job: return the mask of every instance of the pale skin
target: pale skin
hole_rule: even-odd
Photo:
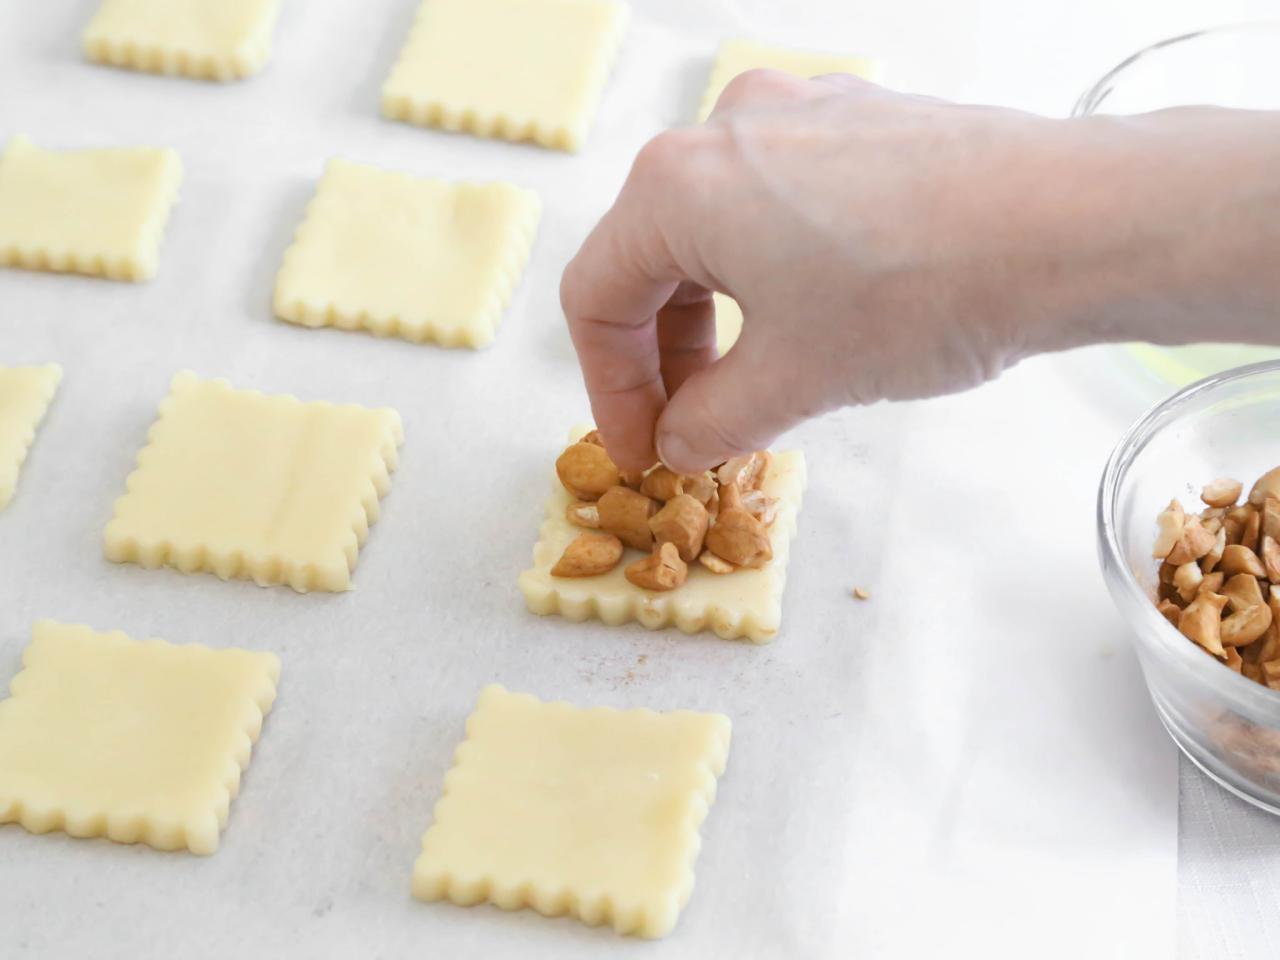
[[[706,125],[668,130],[642,148],[618,197],[564,271],[560,293],[595,417],[610,455],[622,469],[643,469],[660,459],[677,472],[692,473],[768,444],[802,420],[843,406],[930,396],[975,387],[1027,356],[1094,343],[1136,340],[1173,344],[1209,340],[1280,344],[1280,114],[1191,107],[1132,117],[1053,120],[1002,108],[964,105],[895,93],[841,74],[807,81],[772,71],[751,71],[729,85]],[[738,345],[717,360],[712,291],[738,299],[746,319]]]

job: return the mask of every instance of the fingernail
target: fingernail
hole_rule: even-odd
[[[656,443],[659,458],[663,464],[677,473],[682,472],[678,467],[687,467],[694,454],[692,447],[678,434],[672,433],[665,433],[657,438]]]

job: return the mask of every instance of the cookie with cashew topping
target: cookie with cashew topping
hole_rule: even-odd
[[[749,505],[736,486],[719,486],[714,472],[701,477],[666,476],[661,466],[647,472],[635,489],[620,473],[610,489],[602,491],[578,471],[559,468],[534,552],[534,564],[518,580],[531,612],[578,621],[594,618],[615,626],[634,620],[653,630],[673,626],[689,634],[710,630],[725,638],[769,642],[780,628],[786,568],[806,479],[804,454],[791,451],[757,455],[749,469],[734,463],[735,476],[753,484]],[[588,532],[616,536],[629,547],[611,568],[594,576],[558,577],[552,572],[572,542]],[[730,517],[730,524],[745,524],[762,535],[749,559],[757,566],[744,566],[708,551],[723,503],[743,517]],[[592,462],[591,480],[614,476],[596,453],[587,454],[580,448],[590,445],[603,452],[593,431],[582,427],[570,435],[571,461]],[[643,523],[654,539],[649,542],[638,526]],[[636,549],[647,541],[653,548]]]

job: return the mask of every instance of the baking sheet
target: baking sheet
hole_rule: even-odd
[[[577,157],[380,121],[376,93],[412,19],[416,0],[286,1],[269,72],[243,85],[217,86],[107,70],[80,62],[76,39],[93,0],[0,5],[0,138],[25,131],[43,146],[152,143],[178,147],[187,173],[154,283],[141,285],[0,271],[0,363],[62,362],[67,374],[0,530],[0,683],[16,672],[31,622],[44,615],[178,641],[276,651],[284,661],[281,689],[216,856],[205,859],[0,827],[0,955],[48,956],[561,956],[755,957],[916,956],[941,948],[994,955],[1167,956],[1172,951],[1177,789],[1173,749],[1159,730],[1092,557],[1091,493],[1105,450],[1122,425],[1041,360],[980,393],[928,403],[852,411],[803,426],[786,441],[807,451],[811,481],[794,549],[781,637],[768,647],[531,617],[514,584],[537,536],[550,461],[586,403],[556,300],[559,270],[619,186],[634,152],[655,131],[694,114],[718,37],[736,33],[887,56],[892,80],[910,88],[1052,108],[1145,37],[1101,2],[1040,14],[1035,29],[1058,44],[1038,61],[1018,42],[1017,4],[640,2],[585,152]],[[653,945],[530,913],[416,904],[408,895],[409,870],[475,693],[488,681],[586,704],[722,710],[735,722],[729,769],[704,830],[696,893],[673,937]],[[265,391],[398,408],[407,429],[400,467],[346,595],[311,595],[105,563],[100,534],[173,373],[185,368]],[[546,208],[529,269],[493,348],[480,354],[283,325],[269,316],[272,277],[326,158],[335,155],[422,174],[511,180],[540,191]],[[1094,43],[1087,30],[1107,18],[1118,33]],[[870,603],[849,599],[854,583],[872,588]]]

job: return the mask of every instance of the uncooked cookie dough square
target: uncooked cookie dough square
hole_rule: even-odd
[[[0,158],[0,266],[84,274],[131,281],[147,280],[156,274],[160,241],[181,181],[181,162],[175,150],[140,147],[56,151],[41,149],[21,135],[11,138]]]
[[[657,592],[638,587],[625,578],[626,562],[601,575],[578,578],[553,577],[550,572],[568,544],[584,531],[566,518],[566,510],[573,500],[553,472],[553,490],[533,553],[533,566],[520,574],[518,582],[529,610],[540,615],[558,615],[573,622],[596,618],[612,626],[635,620],[651,630],[672,626],[690,634],[709,629],[724,639],[748,639],[756,643],[770,642],[780,627],[788,558],[806,483],[805,458],[800,451],[774,453],[759,489],[778,501],[776,518],[768,529],[773,558],[764,567],[716,575],[700,564],[690,564],[686,583],[671,592]],[[574,441],[588,431],[579,427],[569,434]]]
[[[62,369],[59,365],[51,364],[38,367],[0,367],[0,510],[5,509],[11,501],[16,487],[21,467],[34,440],[36,430],[55,394],[62,377]]]
[[[332,326],[454,346],[480,347],[491,342],[529,256],[540,213],[540,203],[535,193],[508,183],[470,183],[418,177],[337,159],[330,161],[277,277],[273,310],[279,318],[311,327]]]
[[[269,59],[273,32],[281,0],[104,0],[85,30],[82,38],[85,55],[91,61],[145,72],[224,81],[244,78],[260,72]]]
[[[160,639],[134,640],[119,631],[105,633],[46,620],[37,623],[9,698],[0,701],[0,823],[16,822],[35,834],[61,830],[75,837],[106,837],[121,843],[141,842],[161,850],[186,849],[195,854],[213,854],[265,718],[275,698],[281,663],[274,654],[173,644]]]
[[[389,119],[515,141],[531,140],[548,147],[577,152],[582,146],[618,48],[629,10],[619,0],[423,0],[405,46],[382,91],[382,112]]]
[[[830,73],[850,73],[873,81],[879,75],[879,65],[870,59],[848,55],[830,54],[776,47],[742,39],[728,39],[721,44],[698,115],[699,122],[708,118],[724,88],[738,75],[752,69],[768,68],[807,78]]]
[[[287,584],[299,592],[347,590],[359,550],[379,512],[379,498],[388,491],[402,436],[400,416],[393,410],[318,402],[304,403],[289,395],[268,396],[256,391],[234,389],[224,380],[203,380],[188,372],[177,374],[150,434],[104,534],[105,556],[112,561],[136,563],[152,569],[166,564],[183,572],[209,571],[224,579],[251,579],[260,585]]]
[[[700,845],[698,830],[715,798],[717,778],[725,771],[732,725],[724,715],[683,711],[584,709],[562,702],[548,703],[492,684],[482,690],[438,802],[413,871],[412,892],[423,901],[447,900],[466,907],[486,900],[506,909],[530,907],[547,916],[571,915],[590,925],[609,924],[620,933],[657,939],[671,932],[694,887],[693,865]]]

